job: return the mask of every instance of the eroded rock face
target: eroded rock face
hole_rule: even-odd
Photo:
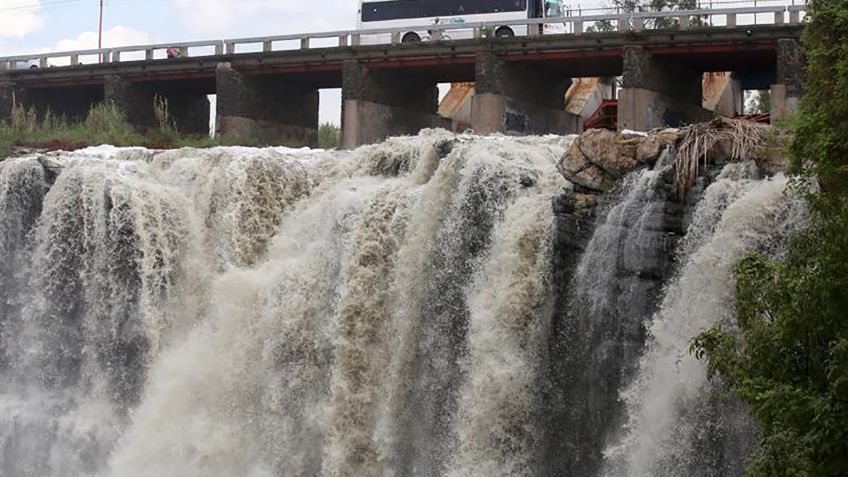
[[[614,187],[616,181],[632,170],[643,165],[653,165],[664,149],[678,141],[680,134],[675,130],[669,130],[647,136],[618,133],[606,130],[597,129],[588,131],[576,139],[561,160],[558,166],[561,173],[580,190],[591,193],[607,192]]]

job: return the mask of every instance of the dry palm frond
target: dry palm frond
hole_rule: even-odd
[[[710,154],[718,144],[729,146],[729,161],[744,161],[754,159],[757,153],[764,144],[769,128],[764,125],[750,121],[725,118],[720,117],[708,122],[696,124],[686,128],[674,161],[674,179],[673,190],[679,199],[684,199],[691,189],[702,169],[708,165]]]

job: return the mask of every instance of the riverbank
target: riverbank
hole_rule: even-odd
[[[104,144],[120,147],[144,147],[152,149],[172,149],[186,147],[204,148],[219,146],[268,146],[258,140],[246,140],[242,138],[216,137],[183,134],[174,127],[166,103],[156,111],[157,126],[143,131],[137,130],[129,124],[121,111],[112,104],[98,104],[92,106],[84,120],[74,121],[47,111],[41,114],[32,109],[27,110],[20,106],[13,108],[10,123],[0,123],[0,157],[9,157],[36,150],[54,151],[59,150],[71,151]],[[319,129],[317,142],[314,146],[323,149],[334,149],[338,147],[339,131],[337,125],[323,124]]]

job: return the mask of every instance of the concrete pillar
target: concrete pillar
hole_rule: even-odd
[[[735,117],[743,114],[743,92],[740,79],[733,73],[727,72],[704,73],[703,86],[703,108],[726,117]]]
[[[280,78],[279,76],[247,76],[233,69],[229,63],[220,63],[216,73],[217,105],[216,134],[240,140],[257,141],[264,144],[282,145],[292,147],[302,147],[312,145],[317,141],[319,94],[316,87]]]
[[[582,117],[565,111],[565,93],[572,80],[548,72],[522,65],[508,63],[490,52],[477,55],[476,64],[475,94],[472,100],[472,127],[477,133],[536,134],[554,133],[559,134],[576,133],[582,131]]]
[[[25,91],[14,82],[5,78],[0,78],[0,122],[10,123],[11,117],[11,113],[13,105],[23,103],[25,98]]]
[[[128,122],[138,129],[148,129],[156,126],[156,120],[153,109],[154,93],[131,83],[121,76],[115,75],[106,75],[104,79],[104,102],[113,104],[124,113]]]
[[[804,62],[803,53],[798,42],[792,39],[782,39],[777,41],[777,59],[776,84],[771,86],[771,117],[772,121],[785,119],[791,114],[798,110],[800,99],[803,93],[803,72]]]
[[[450,129],[452,123],[449,119],[438,116],[438,89],[435,80],[419,77],[409,72],[398,70],[375,70],[355,61],[348,61],[344,63],[342,97],[342,148],[353,148],[361,145],[379,142],[390,136],[417,134],[421,129],[437,127]]]
[[[189,86],[179,87],[161,83],[137,83],[131,82],[118,75],[109,75],[104,77],[103,96],[104,101],[115,104],[126,116],[128,123],[141,130],[159,127],[154,110],[154,103],[157,95],[166,101],[170,121],[181,134],[208,134],[209,130],[208,122],[210,107],[205,92],[194,90]]]
[[[706,120],[712,117],[712,113],[702,108],[702,73],[688,68],[682,65],[670,63],[654,57],[641,46],[624,46],[623,51],[623,87],[620,93],[618,111],[618,130],[628,129],[643,131],[669,126],[674,127]]]

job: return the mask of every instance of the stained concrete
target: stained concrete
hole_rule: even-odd
[[[677,127],[711,119],[715,114],[695,104],[685,102],[654,91],[638,88],[629,88],[620,90],[618,106],[618,130],[626,130],[647,131],[658,128],[667,127]]]
[[[216,71],[217,109],[216,134],[228,136],[236,139],[256,141],[267,144],[301,147],[314,144],[317,139],[319,95],[317,88],[294,80],[288,80],[273,76],[247,76],[236,70],[226,63],[221,63]]]
[[[450,119],[423,112],[418,112],[397,107],[363,100],[345,100],[342,123],[346,126],[342,132],[342,145],[346,148],[352,148],[360,145],[378,143],[391,136],[414,134],[424,128],[439,128],[450,129],[453,123]]]
[[[416,134],[422,129],[436,127],[451,129],[451,120],[438,116],[438,89],[434,79],[416,75],[405,71],[371,69],[361,63],[354,61],[349,61],[344,63],[342,97],[343,101],[342,122],[342,147],[350,148],[382,141],[388,136]]]
[[[126,116],[129,123],[138,129],[142,130],[159,127],[154,106],[157,96],[166,104],[171,125],[181,133],[202,135],[209,134],[209,124],[210,105],[205,92],[181,85],[165,83],[134,83],[116,74],[104,77],[103,100],[117,106]]]
[[[645,131],[664,126],[680,126],[705,120],[711,118],[713,114],[702,107],[702,73],[679,64],[672,63],[655,57],[642,46],[625,46],[623,50],[623,87],[619,95],[618,118],[618,130],[627,129]]]
[[[477,133],[536,134],[554,133],[563,134],[580,132],[582,128],[582,117],[565,112],[565,94],[571,83],[571,78],[563,78],[554,73],[529,66],[510,63],[492,53],[483,53],[476,56],[475,77],[475,94],[472,100],[472,127]]]
[[[771,86],[771,121],[777,121],[784,120],[799,109],[800,99],[803,94],[803,80],[804,58],[802,48],[796,40],[788,39],[782,39],[777,41],[777,67],[776,84]]]
[[[548,108],[512,97],[501,94],[491,93],[478,93],[472,97],[472,122],[474,131],[481,134],[503,133],[513,135],[530,135],[559,134],[563,135],[580,132],[582,128],[582,117],[565,111]]]
[[[21,102],[25,95],[25,93],[23,89],[19,87],[17,83],[0,77],[0,122],[9,122],[11,119],[11,112],[14,104]]]

